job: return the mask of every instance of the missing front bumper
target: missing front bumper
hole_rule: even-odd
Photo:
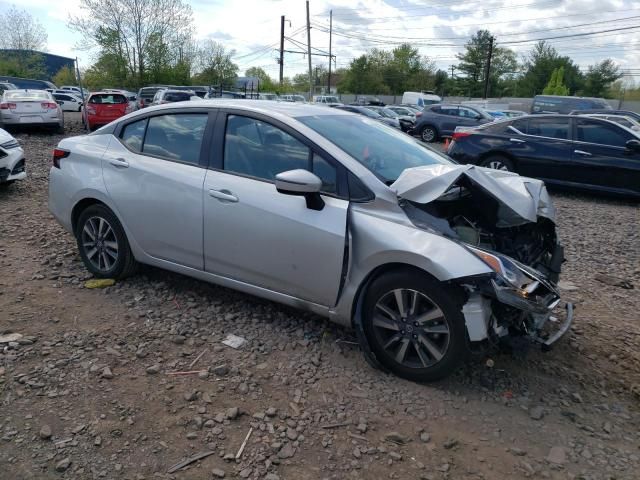
[[[551,332],[551,328],[547,329],[549,336],[544,337],[539,334],[531,337],[533,341],[540,344],[545,348],[549,348],[561,338],[565,335],[572,325],[574,313],[574,308],[573,304],[569,302],[564,302],[565,313],[565,318],[560,324],[560,321],[556,316],[551,315],[545,324],[545,327],[558,324]]]

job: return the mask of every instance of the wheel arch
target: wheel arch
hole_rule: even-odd
[[[111,211],[117,216],[116,212],[114,212],[112,208],[104,202],[96,198],[91,197],[87,197],[82,199],[75,204],[72,209],[71,216],[71,224],[73,232],[75,232],[77,227],[77,223],[81,214],[85,210],[89,207],[96,204],[103,205]]]

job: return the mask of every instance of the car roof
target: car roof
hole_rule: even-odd
[[[187,101],[149,107],[137,112],[141,114],[154,111],[194,108],[200,109],[206,107],[226,108],[270,115],[277,114],[293,118],[308,116],[351,115],[356,115],[353,113],[338,109],[330,109],[325,106],[309,104],[296,103],[280,101],[266,100],[216,98],[214,99],[204,99],[197,102]]]

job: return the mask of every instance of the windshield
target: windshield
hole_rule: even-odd
[[[408,135],[386,126],[376,121],[357,115],[319,115],[313,116],[298,117],[297,120],[317,132],[365,166],[380,178],[388,185],[394,182],[405,169],[420,166],[453,163],[446,157],[422,146]]]

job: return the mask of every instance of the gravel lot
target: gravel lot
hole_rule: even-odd
[[[24,336],[16,343],[0,345],[0,477],[8,479],[209,479],[213,478],[288,479],[637,479],[640,468],[640,337],[638,292],[596,281],[597,273],[616,275],[640,287],[640,215],[638,205],[612,199],[553,193],[559,212],[559,225],[568,258],[563,277],[566,297],[577,303],[575,326],[549,354],[531,348],[527,355],[498,355],[472,363],[444,382],[427,385],[414,384],[372,369],[362,357],[351,333],[317,317],[157,269],[143,268],[137,276],[102,290],[84,289],[85,273],[72,238],[55,222],[47,210],[47,181],[51,149],[62,137],[38,131],[15,134],[26,148],[28,180],[0,189],[0,333],[17,332]],[[244,336],[249,342],[238,351],[220,344],[228,333]],[[173,465],[205,451],[213,454],[174,473],[167,473]],[[77,115],[67,115],[67,135],[81,133]],[[199,370],[196,374],[176,376],[169,372]],[[245,449],[237,460],[237,452],[250,431]]]

